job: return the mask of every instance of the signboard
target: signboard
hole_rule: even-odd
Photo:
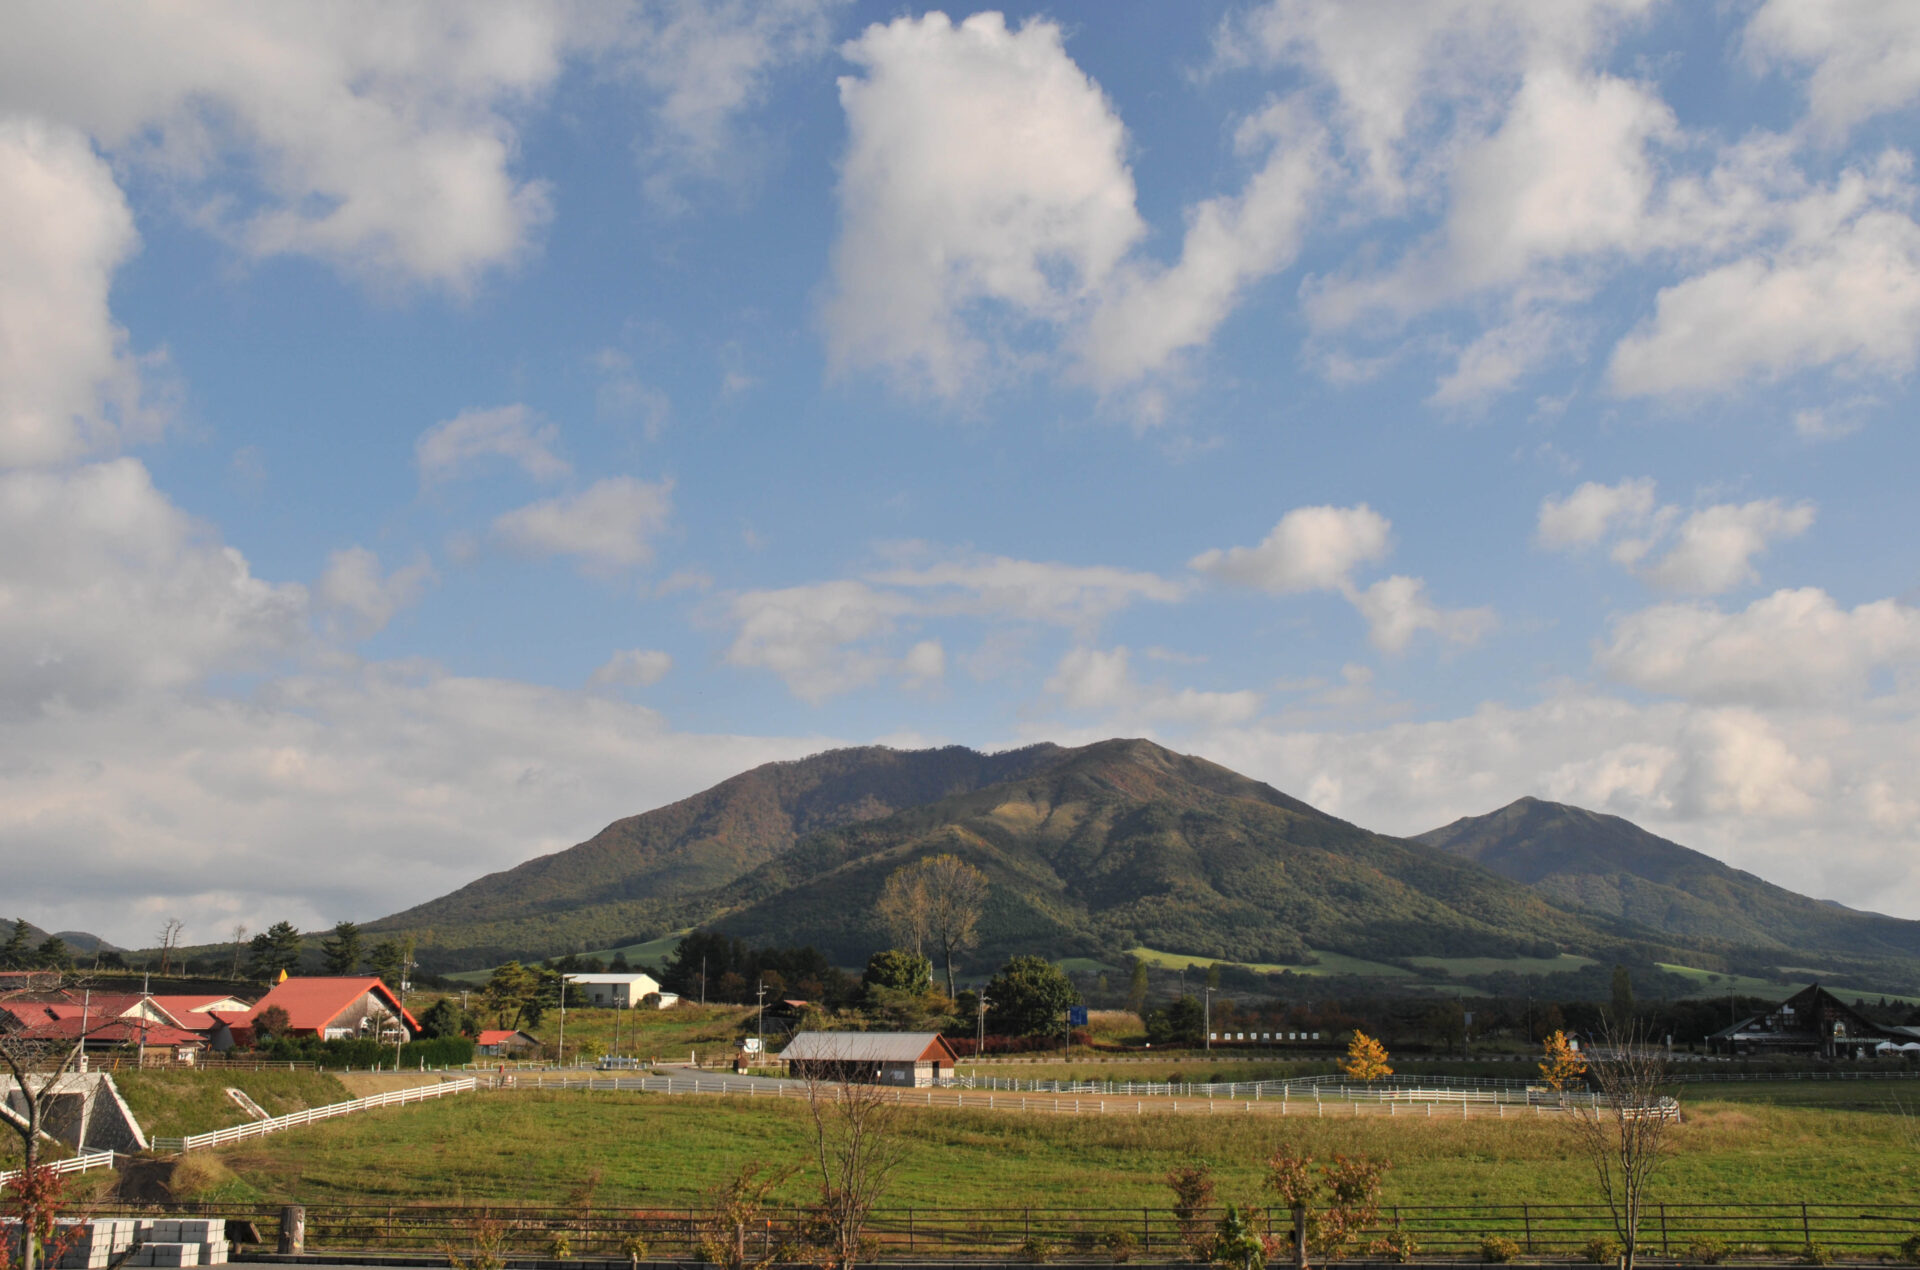
[[[1084,1027],[1088,1025],[1088,1008],[1084,1006],[1069,1006],[1067,1012],[1069,1026],[1078,1027]]]

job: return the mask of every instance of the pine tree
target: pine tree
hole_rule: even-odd
[[[328,974],[338,976],[353,975],[361,960],[361,937],[356,923],[342,920],[336,924],[330,937],[322,941],[323,964]]]
[[[17,919],[12,932],[4,945],[0,945],[0,968],[17,969],[27,968],[32,956],[29,924],[23,919]]]
[[[249,942],[250,966],[256,975],[270,980],[277,979],[282,971],[290,973],[298,967],[302,950],[302,938],[299,932],[290,922],[276,922]]]
[[[1149,981],[1147,965],[1144,959],[1135,958],[1132,965],[1128,995],[1128,1009],[1137,1014],[1143,1014],[1148,996],[1149,988]]]

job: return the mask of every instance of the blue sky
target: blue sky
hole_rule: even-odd
[[[1303,2],[941,10],[836,3],[662,4],[147,9],[29,8],[0,55],[0,569],[0,841],[9,911],[138,944],[176,915],[200,941],[285,918],[310,926],[387,914],[765,761],[847,743],[1009,745],[1139,734],[1226,763],[1365,826],[1409,834],[1534,793],[1621,815],[1800,891],[1920,918],[1920,676],[1912,374],[1920,343],[1920,224],[1916,220],[1920,13],[1907,3]]]

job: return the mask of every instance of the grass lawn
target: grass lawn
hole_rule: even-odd
[[[559,1205],[595,1187],[597,1204],[668,1207],[689,1204],[748,1161],[803,1164],[807,1137],[806,1109],[796,1102],[576,1091],[477,1095],[338,1120],[228,1149],[210,1172],[208,1198],[248,1201],[518,1200]],[[1165,1206],[1165,1172],[1191,1159],[1208,1159],[1220,1174],[1222,1199],[1253,1198],[1263,1157],[1284,1141],[1315,1155],[1362,1152],[1391,1159],[1386,1199],[1401,1204],[1591,1200],[1591,1179],[1563,1124],[1554,1120],[1339,1120],[1148,1116],[1080,1117],[1002,1112],[908,1109],[902,1121],[913,1145],[888,1203],[921,1206]],[[1658,1190],[1667,1198],[1713,1201],[1905,1202],[1920,1179],[1909,1120],[1895,1113],[1691,1098]],[[788,1198],[799,1199],[807,1182],[802,1175],[788,1184]]]
[[[1250,963],[1136,947],[1128,954],[1155,966],[1176,970],[1189,966],[1207,967],[1215,964],[1228,965],[1243,965],[1257,973],[1275,973],[1288,970],[1301,975],[1334,975],[1349,974],[1401,979],[1413,977],[1406,968],[1330,952],[1314,951],[1318,963],[1307,965],[1288,965],[1276,963]]]
[[[224,1091],[229,1087],[240,1089],[273,1117],[356,1097],[334,1075],[309,1071],[240,1071],[148,1070],[115,1073],[114,1081],[147,1136],[179,1136],[212,1131],[246,1122],[250,1119]]]

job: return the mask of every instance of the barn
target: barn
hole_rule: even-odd
[[[797,1033],[779,1055],[793,1078],[904,1086],[929,1086],[952,1076],[957,1055],[939,1033],[845,1032],[804,1031]]]

